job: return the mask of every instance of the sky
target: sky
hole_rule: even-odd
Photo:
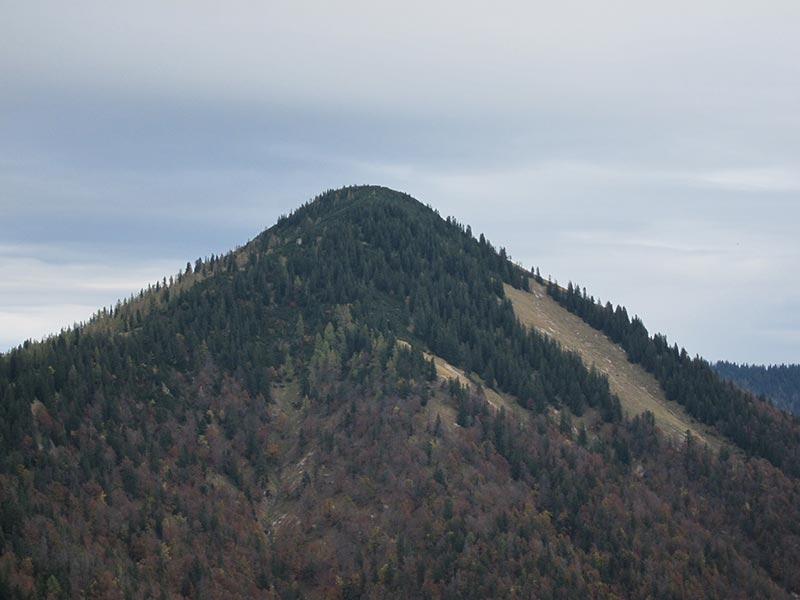
[[[0,0],[0,352],[87,318],[96,310],[175,272],[188,261],[239,246],[318,192],[351,184],[379,184],[402,190],[479,231],[525,266],[536,266],[563,284],[570,280],[642,317],[648,328],[711,360],[763,363],[800,362],[800,67],[800,2],[782,1],[432,2],[139,1],[134,3]]]

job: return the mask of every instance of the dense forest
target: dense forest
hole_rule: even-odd
[[[777,407],[796,415],[800,415],[800,365],[760,365],[738,364],[725,361],[720,361],[712,365],[716,372],[723,378],[730,381],[747,390],[766,397]]]
[[[365,185],[324,193],[232,253],[196,260],[175,275],[98,314],[86,324],[0,355],[0,598],[632,598],[788,598],[800,589],[800,496],[797,422],[720,380],[658,336],[649,338],[640,321],[614,316],[608,330],[635,359],[655,371],[669,393],[732,441],[716,454],[690,436],[677,445],[659,433],[649,412],[628,420],[605,378],[546,336],[519,325],[502,284],[527,288],[529,275],[481,235],[401,193]],[[573,310],[586,312],[586,295],[550,290]],[[469,375],[467,384],[436,368],[437,357]]]

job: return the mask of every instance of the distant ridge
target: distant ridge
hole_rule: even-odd
[[[758,365],[740,364],[721,361],[714,364],[714,368],[720,376],[755,394],[762,395],[769,399],[777,407],[796,415],[800,415],[800,365]]]

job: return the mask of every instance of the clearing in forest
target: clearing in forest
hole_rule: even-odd
[[[505,285],[505,293],[512,303],[516,315],[523,324],[534,328],[558,341],[565,350],[576,352],[588,367],[593,366],[608,377],[611,391],[619,397],[625,414],[632,417],[648,410],[654,414],[657,426],[673,439],[682,440],[687,430],[714,449],[719,449],[723,441],[714,432],[688,415],[681,405],[667,399],[661,387],[655,378],[641,367],[628,361],[625,351],[603,334],[561,306],[548,295],[545,287],[531,279],[531,291],[527,292]]]

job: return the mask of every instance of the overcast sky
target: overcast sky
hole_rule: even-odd
[[[359,182],[398,188],[473,227],[527,266],[535,265],[561,282],[576,280],[603,299],[625,304],[653,330],[708,358],[763,363],[800,361],[800,1],[538,2],[178,2],[141,0],[127,3],[0,0],[0,351],[60,329],[178,269],[190,259],[226,251],[274,223],[277,217],[326,189]]]

